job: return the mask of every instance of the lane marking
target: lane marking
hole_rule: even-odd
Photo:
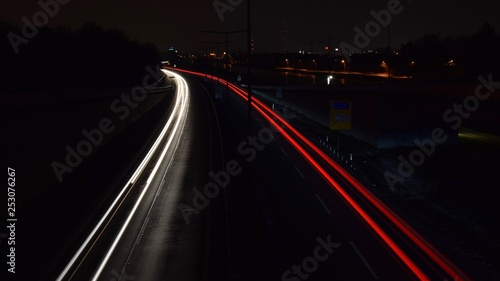
[[[331,211],[329,209],[323,201],[316,192],[315,194],[317,198],[323,206],[325,210],[326,210],[329,215],[332,215]]]
[[[378,277],[373,270],[364,257],[351,240],[350,243],[353,248],[361,259],[370,272],[374,278],[374,279],[378,280]]]
[[[148,216],[145,220],[137,238],[135,245],[139,245],[140,242],[142,237],[144,234],[145,230],[150,218],[150,216]]]
[[[305,178],[305,177],[302,173],[297,166],[294,166],[297,171],[304,180]]]
[[[288,155],[282,147],[280,147],[280,148],[284,155],[288,157]]]
[[[174,156],[172,156],[162,177],[162,179],[160,185],[158,185],[157,191],[154,197],[150,207],[147,213],[147,215],[142,227],[137,236],[136,241],[140,241],[141,240],[145,230],[146,225],[151,217],[151,214],[154,204],[155,206],[156,200],[162,191],[164,185],[166,181],[165,179],[168,172],[174,160]],[[130,251],[122,271],[125,271],[126,266],[128,265],[131,258],[135,250],[139,243],[135,243]],[[165,196],[168,194],[171,187],[172,186],[168,184]],[[174,151],[177,150],[177,149],[178,143],[175,148]],[[145,221],[148,220],[147,222]]]
[[[217,125],[217,130],[219,137],[219,142],[221,153],[221,163],[225,163],[224,162],[224,149],[222,139],[221,128],[217,111],[215,104],[212,98],[208,89],[201,83],[200,84],[205,90],[207,95],[205,95],[205,101],[208,99],[212,105],[213,111]],[[226,225],[227,245],[227,253],[229,258],[231,255],[231,248],[229,239],[230,235],[229,218],[229,210],[227,197],[227,193],[228,187],[223,188],[224,195],[225,213]],[[231,272],[231,263],[228,261],[226,265],[228,268],[228,272]],[[224,164],[221,169],[225,171]],[[212,140],[212,134],[211,136],[211,142]],[[211,155],[211,160],[213,156],[215,156]],[[225,97],[228,98],[230,97]]]

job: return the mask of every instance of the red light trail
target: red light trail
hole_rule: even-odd
[[[387,245],[419,280],[430,280],[425,274],[362,208],[318,162],[314,158],[298,141],[300,141],[318,157],[341,176],[358,192],[369,202],[421,250],[429,257],[444,271],[454,280],[472,280],[407,223],[364,186],[346,170],[337,163],[318,147],[298,131],[279,115],[257,98],[252,97],[252,105],[255,110],[275,127],[281,134],[306,160],[325,180],[330,186],[335,191],[344,199]],[[246,101],[248,101],[247,92],[231,83],[226,84],[225,80],[220,78],[202,73],[175,68],[170,70],[178,71],[210,79],[224,85],[228,85],[232,91]],[[291,135],[280,126],[282,125],[293,134]]]

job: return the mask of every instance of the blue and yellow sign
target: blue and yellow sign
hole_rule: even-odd
[[[330,130],[351,130],[352,108],[352,103],[349,101],[331,101],[330,108]]]

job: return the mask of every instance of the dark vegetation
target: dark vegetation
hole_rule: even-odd
[[[461,78],[470,79],[476,79],[477,75],[500,74],[500,37],[495,32],[494,27],[486,23],[474,34],[469,36],[465,36],[442,38],[437,34],[428,34],[412,42],[408,42],[401,47],[398,55],[391,55],[390,60],[394,69],[403,74],[413,75],[417,78],[424,79],[432,79],[433,76],[439,79]]]
[[[112,29],[106,30],[93,23],[88,23],[75,30],[64,27],[45,27],[40,29],[36,35],[25,44],[20,44],[18,53],[16,54],[7,36],[11,31],[21,36],[21,28],[5,23],[0,23],[0,92],[23,92],[85,89],[121,88],[142,85],[142,79],[145,75],[147,66],[156,66],[161,59],[156,47],[151,44],[144,44],[131,40],[121,31]]]

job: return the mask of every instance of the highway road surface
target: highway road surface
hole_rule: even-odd
[[[286,121],[286,116],[254,98],[251,118],[247,113],[247,96],[244,90],[230,83],[227,96],[223,79],[178,69],[164,69],[165,74],[175,82],[174,98],[166,116],[143,153],[120,178],[125,178],[110,198],[100,201],[91,219],[83,220],[77,232],[54,232],[59,240],[68,242],[67,246],[60,246],[42,262],[39,254],[35,256],[40,262],[31,280],[183,280],[397,280],[469,280],[471,279],[349,173]]]
[[[322,280],[326,278],[356,280],[468,280],[468,276],[434,246],[377,198],[361,183],[291,125],[278,113],[254,98],[251,131],[246,125],[246,92],[230,83],[230,96],[218,99],[220,120],[224,120],[225,152],[225,163],[235,161],[242,169],[228,187],[228,209],[231,227],[235,226],[236,238],[247,237],[252,246],[244,246],[240,243],[230,243],[231,255],[247,249],[249,262],[233,265],[232,269],[239,269],[247,275],[256,274],[256,268],[270,280]],[[225,85],[225,81],[203,74],[180,70],[180,72],[200,77],[204,80],[212,80]],[[326,240],[329,246],[328,258],[317,255]],[[245,198],[247,205],[234,198]],[[236,260],[244,258],[237,255]],[[257,275],[253,278],[263,278]],[[248,223],[254,221],[255,225]]]

